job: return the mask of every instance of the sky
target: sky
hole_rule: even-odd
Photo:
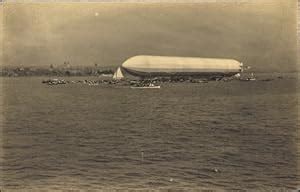
[[[72,66],[92,66],[96,63],[100,66],[110,66],[115,67],[121,65],[127,58],[137,55],[154,55],[223,58],[236,59],[251,67],[255,71],[295,71],[297,66],[296,1],[276,0],[255,0],[238,3],[229,2],[205,3],[5,3],[0,9],[0,13],[4,27],[1,35],[3,51],[0,55],[2,66],[32,66],[47,67],[51,65],[62,65],[66,60]]]

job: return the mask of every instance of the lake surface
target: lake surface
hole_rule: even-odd
[[[185,191],[206,189],[219,190],[248,190],[253,191],[276,190],[291,191],[300,186],[300,176],[297,164],[299,156],[298,148],[300,144],[297,134],[299,125],[298,111],[299,107],[298,100],[300,96],[297,74],[285,74],[283,79],[276,78],[272,81],[234,82],[210,82],[206,84],[177,83],[163,84],[161,89],[134,89],[113,85],[90,86],[81,84],[72,84],[53,86],[41,84],[42,77],[1,78],[2,87],[1,91],[2,133],[1,137],[2,149],[1,153],[2,169],[1,188],[5,191],[36,191],[47,190],[51,191],[74,190],[90,191],[125,190],[181,190]],[[71,79],[96,79],[91,77],[72,77]]]

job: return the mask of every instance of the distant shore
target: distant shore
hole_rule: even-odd
[[[16,77],[45,76],[54,77],[75,76],[73,77],[80,76],[96,76],[107,75],[112,76],[114,73],[116,69],[115,67],[100,67],[96,66],[76,67],[47,67],[10,67],[6,66],[4,67],[0,67],[0,77]],[[271,78],[271,76],[281,76],[284,74],[290,74],[294,73],[297,74],[300,72],[255,72],[249,71],[241,73],[248,76],[250,73],[254,73],[255,75],[262,74],[269,74]]]
[[[61,67],[53,68],[48,68],[28,67],[4,67],[0,68],[0,76],[5,77],[10,77],[37,76],[97,76],[105,74],[106,75],[110,75],[114,74],[114,69],[110,68],[89,67],[77,67],[67,68]]]

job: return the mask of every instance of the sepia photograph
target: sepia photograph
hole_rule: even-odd
[[[169,192],[197,191],[201,192],[238,191],[265,191],[300,192],[300,153],[299,66],[300,5],[298,0],[100,0],[0,0],[0,192],[86,192],[126,191]]]

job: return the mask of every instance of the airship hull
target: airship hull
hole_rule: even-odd
[[[225,76],[232,76],[242,71],[242,64],[238,61],[231,59],[219,59],[207,58],[185,57],[180,57],[158,56],[146,56],[142,55],[140,56],[135,56],[128,59],[121,65],[121,68],[124,73],[124,75],[128,74],[131,76],[135,76],[143,78],[164,77],[182,76],[199,77],[211,77],[218,76],[216,77]]]

